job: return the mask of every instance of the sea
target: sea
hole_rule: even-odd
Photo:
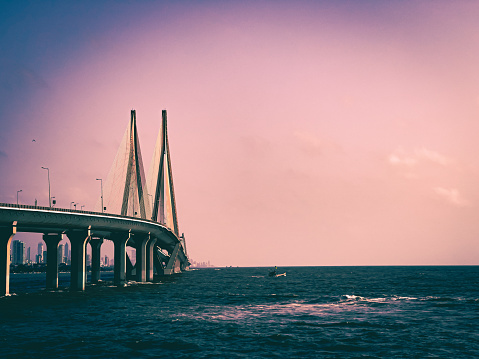
[[[286,272],[286,276],[268,277],[269,268],[212,268],[192,270],[164,278],[154,284],[130,282],[124,287],[113,287],[111,272],[102,272],[102,281],[97,285],[88,284],[84,292],[75,293],[68,291],[69,273],[60,273],[60,290],[45,291],[45,274],[11,274],[11,296],[0,297],[0,358],[7,358],[479,358],[479,266],[362,266],[357,267],[292,267],[278,268],[278,273]]]

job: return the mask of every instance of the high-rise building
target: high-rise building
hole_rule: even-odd
[[[43,242],[39,242],[38,245],[38,246],[37,263],[40,264],[38,263],[43,263]]]
[[[43,252],[42,259],[42,263],[45,263],[46,265],[47,261],[47,252],[45,249]]]
[[[60,244],[58,248],[57,255],[58,260],[58,264],[63,263],[64,263],[64,245],[62,244]]]
[[[31,263],[31,247],[29,247],[27,248],[26,261],[27,263]]]
[[[25,260],[25,246],[24,242],[17,240],[13,240],[12,243],[12,263],[15,264],[24,264]]]
[[[69,254],[69,245],[67,241],[65,244],[64,251],[65,263],[68,263],[70,259]]]

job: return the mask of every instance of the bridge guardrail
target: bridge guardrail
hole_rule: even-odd
[[[72,213],[78,213],[89,214],[93,215],[114,217],[121,218],[127,218],[147,222],[155,224],[159,224],[171,230],[172,229],[168,227],[163,223],[157,222],[155,221],[137,217],[126,216],[110,213],[103,212],[105,213],[98,212],[79,210],[74,210],[70,209],[39,206],[26,205],[6,203],[0,203],[0,207],[5,207],[25,209],[35,209],[48,211],[52,211]]]

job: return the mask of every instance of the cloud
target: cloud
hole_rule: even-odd
[[[439,153],[425,148],[416,149],[411,153],[407,153],[401,146],[393,152],[393,153],[389,155],[388,160],[391,165],[399,165],[411,167],[415,166],[421,162],[430,162],[444,166],[448,165],[451,161],[449,158]]]
[[[412,166],[416,165],[418,161],[416,159],[409,157],[401,157],[396,154],[391,154],[388,159],[390,164],[395,165],[399,165]]]
[[[388,160],[391,165],[400,165],[409,166],[411,167],[416,165],[418,161],[417,158],[412,157],[406,154],[406,152],[401,148],[397,148],[395,152],[389,155]]]
[[[450,159],[436,152],[423,148],[421,149],[416,149],[415,151],[415,155],[416,155],[418,159],[427,160],[444,166],[448,165],[451,161]]]
[[[308,154],[312,155],[316,155],[321,154],[322,150],[322,143],[317,137],[312,134],[305,132],[299,131],[294,132],[294,136],[299,144],[301,149]]]
[[[469,202],[462,197],[458,190],[454,188],[448,189],[441,187],[436,187],[435,186],[434,191],[437,195],[453,205],[461,207],[469,205]]]

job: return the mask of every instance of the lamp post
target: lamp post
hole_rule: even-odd
[[[43,166],[40,168],[45,169],[46,169],[48,173],[48,177],[49,193],[49,207],[51,207],[51,198],[50,183],[49,168],[43,167]]]
[[[81,205],[81,209],[82,211],[84,206],[85,208],[85,205]]]
[[[75,211],[76,209],[76,207],[78,203],[74,203]]]
[[[103,199],[103,190],[102,179],[100,178],[95,179],[98,180],[101,182],[101,207],[102,213],[104,212]]]
[[[72,204],[74,204],[73,200],[70,204],[70,211],[72,208]]]
[[[22,190],[17,190],[17,206],[19,203],[18,196],[19,192],[22,192]]]

